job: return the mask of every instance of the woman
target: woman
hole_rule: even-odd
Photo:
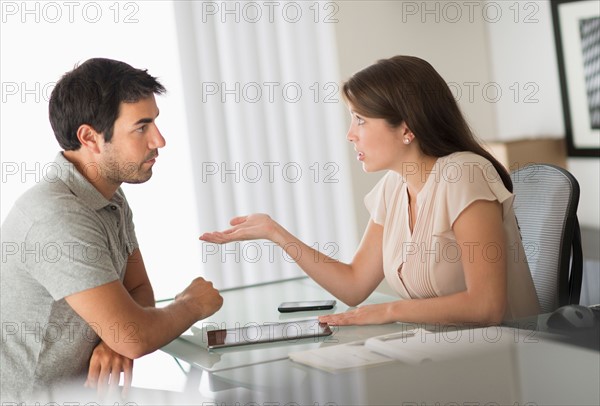
[[[359,247],[351,263],[347,264],[332,260],[319,253],[304,255],[304,251],[313,251],[267,215],[257,214],[234,218],[228,231],[203,234],[200,239],[216,243],[255,239],[268,239],[282,247],[293,247],[293,252],[287,252],[309,276],[339,299],[351,306],[357,306],[372,293],[384,277],[402,299],[388,303],[362,306],[344,313],[319,317],[320,321],[339,325],[356,324],[376,324],[394,322],[494,325],[506,320],[540,313],[538,301],[523,249],[512,205],[512,184],[507,170],[476,141],[446,83],[430,64],[416,57],[397,56],[377,63],[357,73],[344,84],[343,91],[352,119],[347,136],[366,172],[388,170],[386,174],[364,199],[371,217]],[[302,248],[302,256],[295,250]]]

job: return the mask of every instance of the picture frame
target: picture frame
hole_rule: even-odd
[[[562,100],[568,156],[600,157],[600,16],[598,12],[598,2],[594,0],[554,0],[550,2],[553,22]]]

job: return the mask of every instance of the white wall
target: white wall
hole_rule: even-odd
[[[497,125],[497,139],[502,140],[509,140],[527,137],[564,137],[561,98],[550,8],[547,2],[527,2],[516,7],[514,2],[485,2],[499,5],[505,18],[493,23],[486,24],[488,36],[488,51],[493,80],[502,85],[505,95],[494,105]]]

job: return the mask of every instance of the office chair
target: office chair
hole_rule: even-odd
[[[565,304],[579,304],[583,268],[583,264],[580,229],[576,213],[579,199],[580,191],[578,182],[567,170],[550,164],[532,164],[511,173],[515,196],[514,208],[527,258],[540,304],[543,313],[551,312]]]

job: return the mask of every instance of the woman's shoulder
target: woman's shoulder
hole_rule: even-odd
[[[393,185],[400,184],[404,183],[404,180],[402,176],[398,173],[392,170],[388,170],[383,176],[381,181],[387,185]]]
[[[403,178],[397,173],[393,171],[387,171],[368,194],[364,197],[364,202],[371,215],[372,219],[378,224],[383,225],[386,217],[387,207],[398,198],[400,189],[404,183]]]
[[[456,183],[457,180],[465,175],[470,175],[466,178],[471,179],[475,173],[482,173],[498,179],[498,175],[493,163],[484,157],[475,153],[466,151],[462,151],[460,152],[456,152],[438,159],[436,169],[447,178],[451,179],[452,183]]]
[[[439,160],[442,165],[455,165],[457,164],[466,166],[471,165],[487,166],[492,164],[488,159],[478,154],[468,151],[460,151],[445,156],[440,158]]]
[[[379,179],[375,184],[374,189],[392,189],[401,184],[405,182],[401,175],[396,172],[392,170],[390,170],[385,173]]]
[[[405,182],[401,175],[394,171],[391,170],[384,174],[371,190],[368,195],[375,196],[383,196],[385,201],[389,201],[392,196],[398,193],[400,189]]]
[[[437,162],[437,176],[446,187],[456,188],[457,187],[461,188],[466,185],[470,187],[478,187],[485,183],[486,184],[498,183],[503,185],[501,176],[498,173],[493,163],[486,158],[473,152],[461,151],[439,158]]]
[[[382,180],[383,186],[386,194],[395,194],[399,192],[406,183],[404,177],[397,172],[392,170],[390,170],[383,176]]]

